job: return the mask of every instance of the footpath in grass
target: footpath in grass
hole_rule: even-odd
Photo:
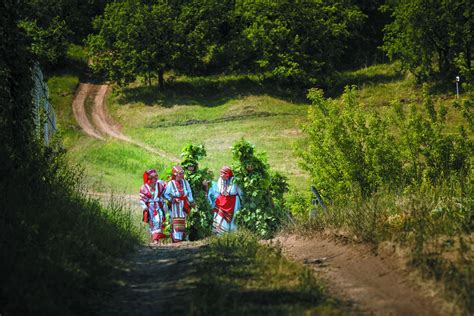
[[[122,268],[116,271],[116,290],[103,300],[105,304],[99,309],[101,315],[124,314],[156,315],[162,312],[176,314],[209,315],[236,314],[301,315],[305,314],[334,315],[349,314],[349,310],[341,307],[340,303],[328,297],[310,270],[300,264],[289,261],[282,256],[281,249],[261,244],[256,238],[243,231],[199,242],[185,242],[178,245],[167,244],[160,247],[143,247],[128,260],[122,264]]]

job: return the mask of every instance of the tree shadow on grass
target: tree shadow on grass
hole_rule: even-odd
[[[337,98],[344,92],[344,88],[349,85],[355,85],[359,87],[366,85],[376,85],[398,81],[403,80],[404,74],[400,71],[394,71],[396,72],[385,74],[380,74],[357,73],[358,72],[346,74],[348,73],[338,75],[334,81],[331,86],[324,89],[326,96],[333,98]]]
[[[160,106],[168,108],[178,105],[196,105],[206,107],[212,107],[219,106],[232,99],[255,95],[266,95],[294,103],[308,103],[306,96],[309,87],[302,85],[284,85],[270,79],[263,80],[244,75],[232,77],[197,77],[167,83],[165,89],[159,89],[156,85],[148,86],[126,87],[121,90],[118,100],[118,104],[141,103],[150,106]],[[336,98],[342,94],[345,86],[350,85],[374,85],[403,80],[403,73],[399,71],[391,71],[387,73],[371,73],[355,72],[339,74],[327,84],[317,86],[325,91],[326,96]]]
[[[305,90],[297,87],[284,87],[272,81],[268,80],[263,81],[246,77],[230,78],[200,77],[198,78],[192,78],[188,81],[178,81],[167,84],[165,89],[160,89],[156,86],[149,86],[129,87],[123,88],[118,99],[118,104],[141,103],[150,106],[156,105],[168,108],[177,105],[196,105],[206,107],[212,107],[219,106],[232,99],[254,95],[267,95],[291,102],[306,103]]]

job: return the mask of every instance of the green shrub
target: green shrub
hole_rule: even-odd
[[[195,145],[189,144],[183,148],[181,155],[183,159],[180,164],[184,169],[186,178],[190,184],[196,206],[189,215],[186,222],[190,233],[190,240],[201,239],[210,235],[211,233],[213,213],[212,212],[207,197],[207,192],[204,184],[209,184],[212,178],[212,175],[208,168],[199,168],[199,161],[207,155],[203,145]]]
[[[471,159],[473,152],[473,143],[468,137],[462,125],[457,134],[448,134],[446,130],[447,124],[446,120],[447,108],[442,106],[437,111],[425,85],[423,96],[423,111],[413,104],[408,112],[397,102],[392,103],[393,111],[384,117],[373,110],[367,110],[358,101],[355,87],[346,88],[340,104],[333,100],[324,98],[321,90],[311,89],[307,95],[313,104],[308,113],[308,123],[303,126],[303,131],[309,135],[309,145],[299,151],[303,168],[311,173],[313,184],[328,198],[334,200],[348,196],[360,195],[364,198],[370,197],[382,187],[400,191],[406,188],[417,187],[423,184],[435,184],[450,178],[465,183],[471,169]]]
[[[349,192],[368,196],[376,191],[383,184],[392,183],[396,185],[401,182],[402,162],[399,157],[397,149],[394,145],[394,137],[389,133],[388,120],[374,111],[365,110],[357,101],[356,87],[346,87],[340,105],[334,100],[324,98],[321,90],[315,89],[309,90],[308,97],[313,103],[308,112],[308,123],[303,126],[303,131],[308,134],[309,139],[308,146],[298,152],[303,161],[301,167],[310,172],[313,184],[327,198],[334,199]]]
[[[287,178],[276,172],[271,172],[264,153],[255,153],[254,146],[245,140],[242,139],[233,145],[232,150],[234,161],[233,170],[238,183],[243,192],[242,203],[242,209],[237,215],[238,224],[239,223],[253,232],[262,237],[269,237],[277,230],[280,225],[288,216],[284,208],[284,201],[283,197],[284,193],[288,191]]]
[[[472,162],[474,148],[472,138],[461,125],[457,132],[448,131],[449,124],[446,119],[449,109],[443,105],[436,107],[429,93],[429,89],[426,84],[423,88],[423,98],[421,106],[411,105],[407,110],[400,102],[392,102],[390,110],[384,117],[372,110],[367,110],[358,102],[355,88],[347,88],[340,104],[333,100],[323,98],[321,90],[311,89],[308,95],[313,103],[308,116],[309,121],[303,128],[310,138],[307,147],[299,151],[305,169],[311,172],[313,183],[331,202],[327,212],[322,212],[312,221],[303,226],[317,228],[342,228],[359,240],[376,243],[386,240],[395,241],[411,250],[412,263],[427,275],[442,281],[467,313],[473,311],[472,300],[472,240],[474,193],[472,184],[474,177]],[[468,97],[464,102],[456,102],[454,108],[460,109],[468,124],[472,125],[471,103]],[[293,210],[305,206],[296,196],[288,196],[289,208]]]

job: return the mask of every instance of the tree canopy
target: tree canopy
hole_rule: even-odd
[[[390,58],[399,58],[402,62],[404,68],[412,72],[420,82],[440,78],[451,80],[462,70],[467,80],[472,80],[471,63],[473,46],[474,46],[472,33],[474,22],[472,15],[474,11],[474,2],[467,0],[409,0],[400,0],[395,5],[385,8],[392,12],[393,22],[385,27],[385,41],[384,48]]]
[[[95,20],[94,27],[98,34],[89,36],[88,43],[95,68],[106,73],[109,79],[122,84],[130,82],[138,76],[149,77],[157,73],[162,85],[162,79],[160,73],[164,70],[173,70],[188,74],[216,70],[225,71],[235,69],[257,71],[282,82],[312,84],[316,83],[332,73],[347,47],[347,41],[352,35],[352,30],[363,23],[364,15],[357,7],[346,1],[322,1],[307,0],[298,2],[290,1],[202,1],[194,0],[174,2],[162,1],[127,0],[108,4],[103,15]]]

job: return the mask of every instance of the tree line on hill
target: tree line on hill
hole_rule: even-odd
[[[473,42],[472,35],[474,4],[469,0],[425,1],[388,0],[376,1],[344,0],[328,1],[303,0],[299,1],[283,0],[276,1],[256,0],[174,0],[124,0],[118,1],[96,0],[85,2],[74,0],[29,0],[20,25],[32,40],[32,50],[45,65],[60,65],[65,58],[68,42],[86,44],[93,69],[104,74],[111,81],[124,85],[133,81],[140,75],[150,85],[155,78],[160,86],[164,86],[164,73],[168,71],[189,75],[233,72],[244,73],[258,73],[263,78],[270,78],[281,84],[308,87],[315,86],[326,87],[337,72],[345,69],[364,66],[389,59],[400,59],[404,69],[413,73],[420,82],[439,80],[450,82],[455,74],[462,75],[465,80],[470,80]]]

